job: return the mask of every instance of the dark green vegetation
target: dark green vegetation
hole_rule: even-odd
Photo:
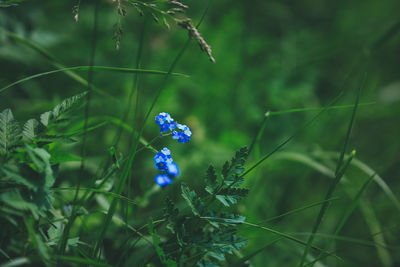
[[[400,266],[400,182],[400,141],[400,52],[400,2],[395,0],[335,1],[185,1],[186,15],[179,13],[172,17],[161,12],[178,6],[164,1],[80,1],[28,1],[0,0],[0,264],[7,266],[163,266],[246,266]],[[162,189],[155,184],[154,151],[166,146],[172,151],[182,173],[172,184]],[[169,137],[158,138],[160,131],[153,118],[163,110],[190,127],[193,133],[191,141],[182,145]],[[203,37],[207,43],[198,49]],[[188,33],[195,38],[188,42]]]

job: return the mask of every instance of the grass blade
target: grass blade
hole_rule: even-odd
[[[270,116],[282,115],[286,114],[302,112],[315,111],[320,111],[325,108],[300,108],[296,109],[291,109],[279,111],[272,111],[268,112]],[[354,108],[354,104],[352,105],[343,105],[331,106],[326,109],[327,110],[338,110]],[[376,104],[376,102],[368,102],[364,103],[359,103],[358,105],[359,107],[363,106],[367,106]]]
[[[272,233],[277,235],[285,239],[287,239],[297,243],[304,246],[307,246],[307,243],[288,234],[263,226],[251,223],[245,221],[245,222],[241,223],[244,225],[250,226],[264,230],[265,230]],[[311,246],[311,248],[317,251],[324,251],[320,248],[315,246]],[[339,259],[341,259],[337,256],[334,256]]]
[[[288,143],[295,137],[299,134],[300,134],[302,130],[306,128],[312,123],[321,115],[327,110],[327,108],[331,106],[338,101],[341,97],[343,93],[343,91],[341,91],[338,96],[337,96],[326,106],[315,116],[301,127],[292,135],[285,140],[270,152],[268,153],[258,161],[252,166],[245,171],[241,176],[242,177],[243,177],[252,171],[258,166],[271,156],[276,152],[278,151]],[[230,184],[233,185],[233,184],[234,183]]]
[[[244,257],[237,261],[231,264],[232,267],[237,267],[246,266],[245,263],[253,257],[260,253],[270,246],[278,242],[284,238],[280,237],[272,241],[260,248]]]
[[[11,87],[33,79],[53,74],[61,72],[74,71],[88,71],[91,69],[97,72],[113,72],[129,74],[134,73],[146,74],[157,75],[167,75],[169,72],[154,70],[139,69],[127,68],[116,67],[102,66],[75,66],[73,67],[68,67],[41,73],[40,73],[23,78],[10,84],[5,86],[0,89],[0,93]],[[178,76],[189,77],[187,75],[176,73],[172,73],[169,75],[174,75]]]
[[[340,199],[337,197],[332,197],[332,198],[310,204],[293,210],[289,211],[277,216],[272,217],[263,221],[258,223],[258,224],[267,223],[274,220],[290,215],[300,212],[309,208],[310,208],[323,204],[327,202],[331,202]]]
[[[374,173],[362,186],[360,190],[357,193],[355,197],[345,212],[334,233],[331,240],[329,242],[326,246],[323,252],[322,252],[316,257],[314,265],[320,258],[321,258],[323,253],[327,251],[340,232],[352,213],[353,213],[356,207],[357,207],[361,197],[375,175]],[[310,265],[313,266],[313,265],[314,264]]]
[[[335,172],[335,177],[332,183],[327,192],[325,199],[331,198],[336,186],[339,182],[355,154],[354,150],[353,152],[343,167],[342,166],[345,152],[346,153],[352,127],[354,122],[357,109],[363,83],[359,88],[357,94],[355,104],[352,113],[350,122],[347,131],[344,143],[337,165]],[[324,215],[328,207],[326,202],[321,208],[312,230],[312,234],[307,241],[307,245],[305,249],[299,266],[303,266],[310,248],[312,244],[313,238],[314,240],[314,235],[317,231],[322,221]]]
[[[98,189],[90,188],[81,188],[78,190],[83,190],[98,193],[105,195],[114,197],[127,202],[131,204],[138,205],[138,203],[137,202],[122,195],[118,195],[112,192],[107,191]],[[60,188],[52,188],[53,191],[69,191],[76,190],[76,188],[72,187],[62,187]]]

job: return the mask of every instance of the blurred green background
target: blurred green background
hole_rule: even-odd
[[[155,145],[158,149],[168,145],[181,169],[180,180],[201,189],[206,168],[211,162],[219,168],[240,146],[249,145],[257,133],[266,112],[309,107],[318,108],[328,104],[343,88],[346,94],[335,104],[352,105],[365,72],[367,77],[362,89],[361,102],[375,102],[359,108],[349,147],[356,150],[360,165],[353,164],[335,194],[341,198],[332,203],[320,229],[321,233],[332,234],[349,202],[366,179],[376,171],[395,195],[399,197],[400,133],[400,20],[398,14],[400,2],[395,0],[335,1],[320,0],[284,1],[220,1],[213,1],[199,30],[212,49],[217,64],[211,63],[193,40],[174,70],[191,77],[171,77],[146,125],[144,136],[148,141],[159,134],[158,127],[151,118],[160,112],[168,112],[177,120],[188,125],[193,133],[191,142],[184,144],[174,142],[169,138],[160,139]],[[246,186],[251,190],[248,198],[240,203],[239,211],[250,221],[255,223],[323,199],[330,184],[329,169],[334,171],[336,155],[342,149],[352,109],[328,110],[287,145],[248,176]],[[65,66],[89,65],[93,25],[93,3],[83,0],[79,12],[79,22],[75,23],[71,10],[75,3],[68,1],[27,1],[17,6],[0,9],[0,26],[35,43],[50,53]],[[150,18],[141,17],[132,7],[127,7],[127,16],[121,21],[123,30],[120,49],[116,50],[112,37],[118,17],[111,1],[101,1],[94,63],[101,66],[135,67],[141,30],[145,27],[141,65],[144,69],[167,70],[188,37],[187,32],[173,25],[170,31]],[[341,235],[369,242],[363,244],[342,240],[335,242],[335,251],[345,261],[328,260],[327,266],[400,266],[399,241],[399,203],[374,182],[364,196],[360,206],[345,225]],[[65,98],[87,89],[62,72],[26,82],[0,93],[0,110],[11,107],[18,121],[36,117]],[[0,87],[27,76],[55,69],[51,62],[36,51],[16,41],[0,30]],[[134,111],[136,103],[127,101],[134,79],[132,74],[94,72],[94,85],[110,96],[94,93],[90,105],[90,116],[100,120],[106,116],[122,118],[129,105]],[[249,159],[249,166],[278,145],[316,115],[315,111],[270,116],[261,137]],[[110,123],[89,133],[87,141],[88,176],[100,171],[119,128]],[[286,241],[281,241],[254,256],[251,261],[254,266],[293,266],[300,261],[302,247]],[[143,151],[135,160],[132,179],[132,198],[140,198],[153,187],[156,171],[152,163],[153,151]],[[138,120],[131,111],[126,122],[137,131],[163,80],[163,76],[139,75]],[[307,236],[300,233],[309,233],[320,209],[314,207],[269,223],[271,227],[306,240]],[[131,225],[139,225],[160,214],[165,196],[175,194],[175,201],[181,201],[178,182],[151,195],[144,207],[134,209],[130,221]],[[241,254],[246,255],[264,246],[275,238],[271,233],[243,227],[242,234],[250,241]],[[188,14],[197,24],[208,2],[188,0]],[[67,163],[57,185],[74,185],[76,179],[68,173],[80,167],[78,163]],[[132,136],[124,132],[116,150],[126,155]],[[78,156],[81,148],[79,143],[59,149],[69,149]],[[327,238],[317,237],[315,244],[326,245]],[[83,236],[90,240],[90,231]],[[389,248],[371,243],[387,244]],[[85,79],[87,73],[79,72]]]

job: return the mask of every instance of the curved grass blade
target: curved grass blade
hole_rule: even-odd
[[[302,112],[315,111],[320,111],[325,108],[300,108],[296,109],[291,109],[279,111],[272,111],[268,112],[270,117],[271,116],[280,115],[294,113]],[[354,108],[354,104],[352,105],[343,105],[331,106],[326,109],[327,110],[338,110]],[[376,102],[368,102],[364,103],[359,103],[358,105],[359,107],[363,106],[367,106],[376,104]]]
[[[354,150],[349,158],[344,164],[343,162],[345,153],[346,153],[348,145],[353,124],[355,120],[355,117],[360,97],[362,87],[365,81],[365,77],[362,84],[359,87],[356,98],[354,107],[352,112],[351,119],[347,131],[345,139],[343,146],[337,165],[335,172],[335,177],[333,181],[326,194],[325,199],[331,198],[336,186],[340,181],[355,154]],[[328,203],[324,203],[321,208],[317,218],[312,229],[312,234],[307,241],[307,245],[302,256],[299,266],[303,266],[310,248],[312,244],[314,238],[314,234],[317,232],[320,225],[322,221],[324,215],[328,207]]]
[[[38,53],[48,60],[52,65],[58,69],[61,69],[67,67],[62,64],[52,55],[46,50],[37,44],[25,38],[14,33],[8,31],[1,27],[0,26],[0,30],[4,33],[9,37],[15,41],[34,50],[34,51]],[[71,78],[77,82],[85,86],[86,87],[90,85],[87,80],[81,76],[72,71],[65,71],[64,73]],[[114,95],[112,95],[101,89],[92,84],[91,85],[93,91],[100,95],[116,101],[117,100]]]
[[[375,175],[374,173],[363,185],[359,191],[357,193],[355,197],[346,210],[333,235],[331,240],[328,243],[325,248],[323,252],[322,252],[316,257],[314,265],[320,258],[321,258],[323,253],[327,251],[340,232],[352,213],[353,213],[356,207],[357,207],[361,197]],[[313,266],[313,265],[314,264],[310,265]]]
[[[281,237],[269,242],[267,244],[253,252],[244,257],[237,261],[231,264],[230,266],[235,267],[239,267],[246,266],[245,263],[253,257],[260,253],[270,246],[273,245],[283,239],[282,237]]]
[[[323,204],[327,202],[331,202],[340,199],[337,197],[332,197],[332,198],[310,204],[303,207],[298,208],[284,213],[280,215],[272,217],[263,221],[262,221],[257,224],[267,223],[280,218],[297,213],[310,208]]]
[[[94,71],[112,72],[123,73],[139,73],[143,74],[162,75],[167,75],[168,72],[155,70],[138,69],[126,68],[117,67],[101,66],[76,66],[72,67],[68,67],[46,72],[40,73],[26,77],[10,84],[5,86],[0,89],[0,93],[11,87],[24,82],[37,78],[57,73],[61,72],[74,71],[88,71],[92,69]],[[178,73],[173,73],[169,74],[179,76],[188,77],[187,75]]]
[[[350,164],[355,167],[356,167],[369,176],[375,175],[373,178],[373,180],[382,190],[393,203],[396,208],[400,211],[400,202],[393,192],[384,180],[376,171],[360,160],[354,157]],[[286,159],[295,161],[306,165],[312,168],[329,177],[334,178],[334,171],[325,166],[311,158],[303,154],[295,152],[279,152],[275,154],[274,159]],[[328,152],[325,151],[321,152],[314,152],[313,155],[320,158],[327,156],[331,158],[337,158],[340,154],[337,152]],[[344,176],[341,181],[343,182],[347,181]]]
[[[363,162],[357,159],[355,159],[351,164],[358,168],[365,173],[370,176],[374,174],[373,179],[381,188],[399,211],[400,211],[400,202],[387,184],[383,179],[383,178],[378,175],[375,171]]]
[[[137,202],[122,195],[118,195],[112,192],[107,191],[98,189],[90,188],[81,188],[78,190],[83,190],[98,193],[105,195],[114,197],[127,202],[131,204],[138,205],[138,203]],[[55,191],[72,191],[77,189],[73,187],[62,187],[60,188],[53,188],[50,190]]]
[[[334,171],[310,158],[304,155],[298,153],[292,152],[280,152],[276,154],[276,158],[289,159],[306,165],[316,170],[330,178],[334,178]],[[384,181],[375,171],[359,160],[353,158],[350,164],[354,166],[358,167],[362,166],[367,168],[360,168],[361,171],[365,172],[368,176],[373,177],[372,180],[387,194],[389,199],[393,201],[395,205],[398,200]],[[360,209],[370,229],[371,233],[375,232],[379,232],[378,229],[381,229],[379,222],[376,217],[371,207],[372,206],[364,202],[367,200],[360,200]],[[375,246],[381,259],[383,264],[390,261],[390,255],[380,246]],[[339,153],[333,152],[319,152],[314,155],[321,157],[326,157],[326,156],[335,158],[339,157]],[[372,235],[372,238],[378,243],[384,244],[385,242],[383,235],[379,233],[378,236]],[[340,182],[348,181],[343,177]],[[349,191],[348,194],[352,194]]]
[[[307,246],[307,243],[288,234],[263,226],[251,223],[244,221],[242,224],[265,230],[272,233],[277,235],[285,239],[287,239],[297,243],[304,246]],[[320,248],[312,245],[310,247],[315,250],[320,252],[324,250]],[[334,256],[334,257],[340,260],[341,260],[341,258],[335,255]]]
[[[326,106],[315,116],[296,131],[289,137],[276,147],[270,152],[268,153],[244,172],[240,177],[241,178],[243,177],[252,171],[267,159],[277,152],[278,151],[288,143],[295,137],[302,132],[302,130],[306,128],[311,124],[321,115],[326,111],[328,107],[332,106],[335,103],[341,98],[343,94],[343,90]],[[231,186],[235,184],[233,183],[232,182]]]

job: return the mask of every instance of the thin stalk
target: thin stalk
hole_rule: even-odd
[[[79,176],[78,182],[74,197],[73,203],[75,204],[77,202],[84,170],[85,166],[86,146],[86,138],[87,136],[86,131],[88,126],[89,110],[90,102],[91,100],[93,75],[93,68],[91,67],[88,72],[88,90],[84,116],[85,116],[84,127],[84,132],[82,141],[81,152],[81,158],[82,158],[80,167]],[[77,217],[78,205],[74,205],[71,216],[66,225],[60,240],[59,253],[61,255],[63,255],[67,244],[69,232],[72,225]],[[99,6],[99,0],[95,0],[94,18],[94,22],[91,48],[91,52],[89,66],[93,66],[94,64],[96,46],[97,38],[98,18]],[[58,266],[60,263],[58,261]]]

